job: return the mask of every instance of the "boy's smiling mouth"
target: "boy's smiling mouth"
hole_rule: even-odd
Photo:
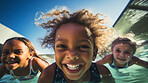
[[[116,58],[121,61],[126,61],[126,59],[120,58]]]

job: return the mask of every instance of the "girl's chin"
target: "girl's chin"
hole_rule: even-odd
[[[77,77],[72,76],[68,76],[68,79],[71,80],[76,81],[74,80],[79,80],[80,79],[77,75]]]
[[[83,68],[84,67],[77,68],[79,69],[71,70],[65,66],[64,67],[65,73],[67,74],[66,77],[70,80],[79,80],[81,77],[82,72]]]
[[[6,64],[6,68],[9,70],[15,70],[17,68],[14,68],[16,64]]]

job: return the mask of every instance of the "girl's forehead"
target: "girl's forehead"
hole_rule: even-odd
[[[62,35],[69,36],[69,35],[73,36],[82,37],[87,37],[87,39],[90,35],[90,31],[84,27],[80,25],[72,23],[68,23],[61,25],[61,28],[60,26],[56,33],[57,38],[58,37],[62,37]],[[88,34],[88,32],[89,32],[89,33]]]
[[[81,39],[85,40],[89,40],[91,41],[94,39],[92,39],[90,31],[87,29],[85,29],[87,28],[80,25],[72,23],[66,23],[68,24],[64,24],[60,26],[56,33],[56,37],[55,40],[59,39],[63,39],[76,40],[83,40]]]
[[[12,47],[21,47],[19,48],[27,47],[22,41],[16,40],[10,40],[8,41],[7,41],[3,47],[4,48],[6,48],[9,47],[7,48]]]
[[[10,40],[5,43],[6,44],[14,44],[23,43],[23,42],[18,40],[12,39],[14,40]]]

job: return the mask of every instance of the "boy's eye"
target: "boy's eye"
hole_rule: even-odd
[[[19,50],[14,50],[15,55],[16,54],[20,54],[24,52],[20,50]]]
[[[129,52],[124,52],[127,54],[132,54]]]

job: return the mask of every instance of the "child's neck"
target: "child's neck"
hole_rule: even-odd
[[[85,82],[85,83],[89,82],[89,81],[91,78],[90,70],[91,69],[87,70],[81,78],[77,80],[72,80],[68,79],[64,74],[64,76],[68,83],[80,83]]]
[[[29,61],[26,62],[29,62],[25,65],[27,66],[17,68],[18,69],[13,70],[14,75],[19,76],[25,76],[29,74],[30,72],[30,65]],[[29,65],[27,65],[27,64],[28,64]]]
[[[115,59],[114,62],[114,63],[117,67],[122,68],[126,66],[127,64],[128,63],[123,64],[119,64]]]

